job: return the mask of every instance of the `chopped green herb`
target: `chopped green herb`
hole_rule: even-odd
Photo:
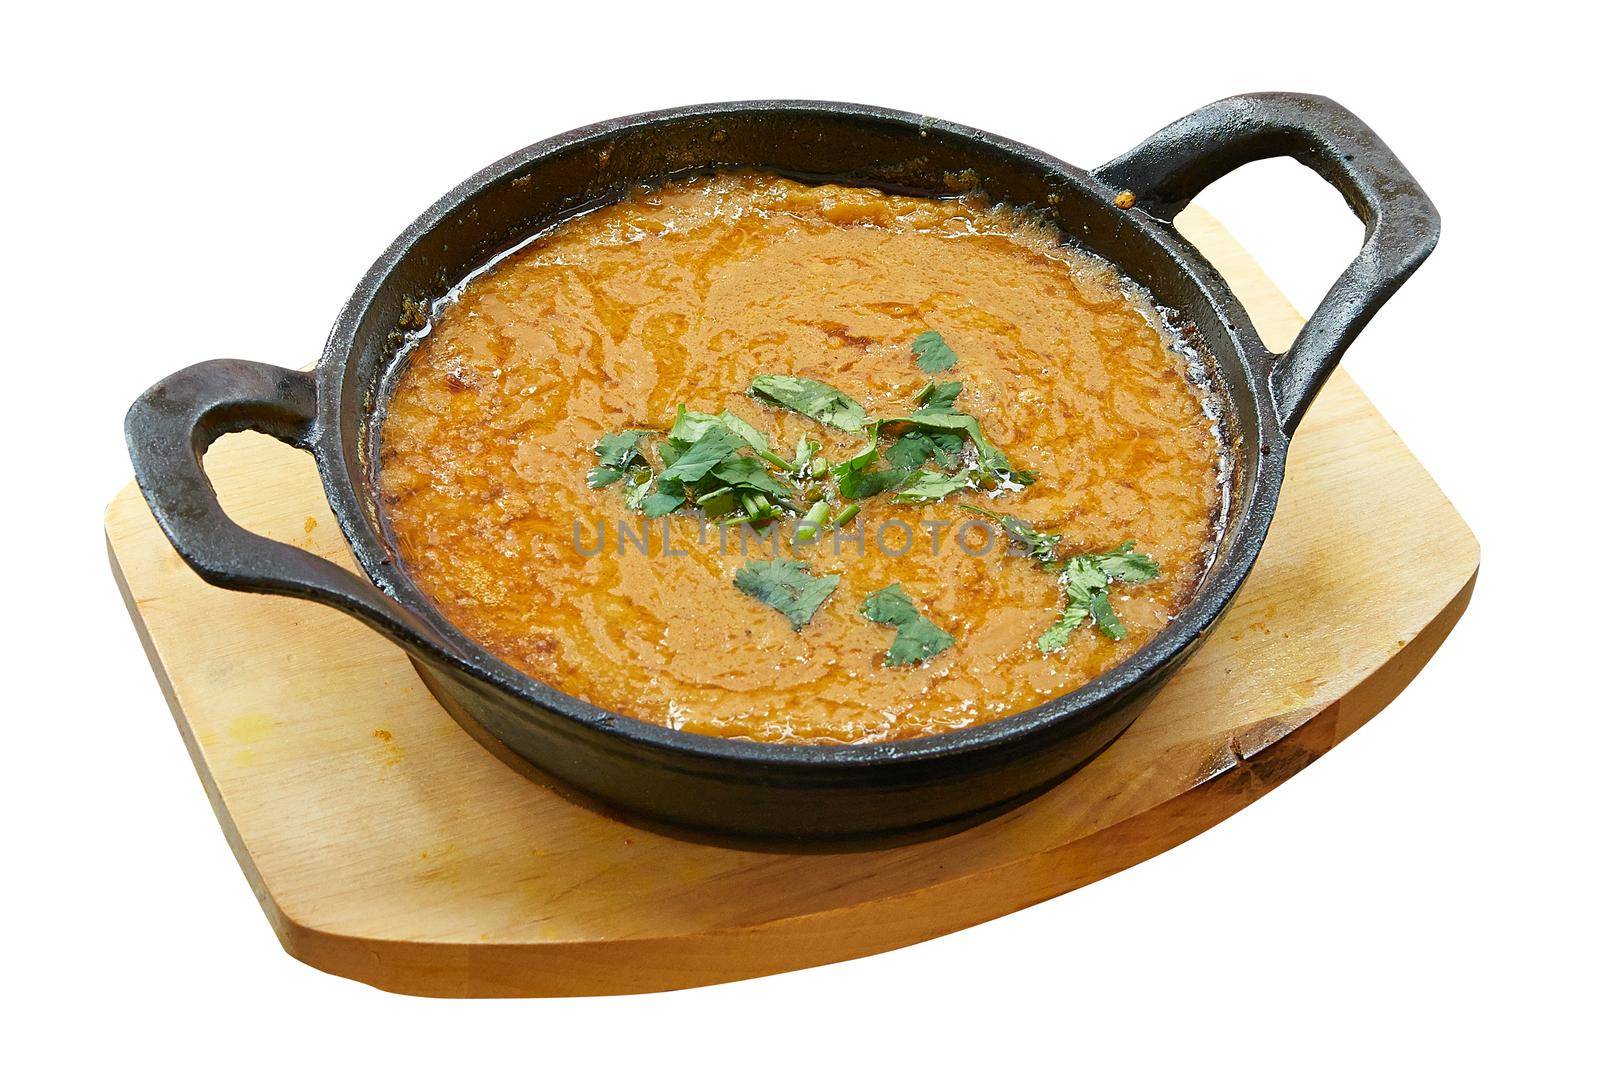
[[[628,509],[636,511],[641,510],[655,483],[654,475],[648,465],[642,463],[632,467],[628,473],[629,482],[624,486],[624,503]]]
[[[826,465],[821,456],[821,445],[813,442],[803,435],[797,443],[794,459],[787,467],[801,478],[812,479],[820,476],[826,469]]]
[[[962,391],[964,385],[956,380],[946,382],[930,382],[913,398],[913,402],[922,410],[938,410],[949,411],[953,409],[954,402]]]
[[[718,419],[725,428],[745,441],[750,447],[758,452],[771,451],[771,446],[766,436],[759,430],[730,411],[725,410]]]
[[[647,496],[642,489],[637,490],[638,504],[647,517],[660,517],[677,510],[692,499],[710,519],[726,520],[736,507],[746,507],[746,519],[761,521],[780,512],[768,497],[786,502],[793,489],[774,478],[767,464],[789,471],[790,464],[771,453],[766,436],[757,429],[727,410],[716,416],[690,410],[680,403],[672,429],[656,448],[666,468],[654,480],[654,491]],[[746,502],[761,501],[760,509],[750,512]],[[748,449],[757,452],[761,459],[743,453]]]
[[[669,464],[660,476],[661,480],[690,483],[698,481],[744,446],[742,440],[726,429],[720,422],[704,429],[700,436]]]
[[[1064,647],[1071,633],[1087,619],[1093,618],[1102,633],[1114,640],[1122,640],[1128,632],[1117,617],[1109,599],[1109,586],[1114,580],[1128,584],[1139,584],[1159,576],[1159,567],[1150,556],[1132,551],[1135,543],[1129,540],[1110,552],[1101,554],[1081,554],[1066,559],[1061,580],[1067,602],[1058,620],[1038,640],[1040,651],[1049,652]]]
[[[952,635],[928,620],[920,614],[898,582],[868,596],[861,606],[862,614],[872,621],[896,627],[896,636],[885,656],[885,665],[900,666],[924,661],[949,648],[955,642]]]
[[[915,470],[894,498],[896,503],[932,503],[973,486],[972,478],[966,471],[950,474],[927,470]]]
[[[860,505],[855,503],[851,503],[842,508],[838,514],[834,517],[833,526],[836,528],[840,528],[848,524],[860,512]]]
[[[1064,537],[1059,534],[1042,533],[1026,521],[1016,517],[997,513],[975,505],[961,504],[961,508],[997,523],[1012,540],[1025,548],[1027,557],[1047,567],[1055,567],[1055,551]]]
[[[1101,590],[1091,596],[1088,607],[1091,615],[1103,633],[1114,640],[1120,641],[1126,637],[1127,631],[1116,615],[1110,603],[1107,591]]]
[[[962,451],[965,441],[962,435],[954,433],[939,433],[909,428],[885,452],[885,458],[892,466],[903,469],[914,469],[921,466],[930,459],[936,461],[944,470],[956,470],[962,466]]]
[[[900,487],[910,476],[910,471],[898,470],[872,471],[879,457],[877,447],[879,423],[867,424],[868,440],[863,448],[831,469],[839,495],[842,499],[851,500],[863,499]]]
[[[842,392],[824,383],[804,378],[780,375],[759,375],[751,384],[751,393],[757,398],[802,414],[824,424],[851,433],[861,432],[866,424],[866,412],[862,406]]]
[[[587,481],[590,488],[598,488],[610,485],[622,479],[628,468],[636,463],[647,465],[640,451],[640,444],[649,431],[627,430],[603,436],[592,448],[599,462],[589,473]]]
[[[839,584],[840,576],[814,577],[804,562],[785,559],[776,559],[770,562],[753,561],[744,565],[736,572],[734,583],[739,590],[774,608],[788,618],[794,629],[798,630],[807,624]]]
[[[948,345],[938,331],[926,331],[913,340],[911,347],[917,358],[918,367],[925,373],[933,374],[945,372],[957,363],[957,355]]]
[[[1086,605],[1069,605],[1062,612],[1058,620],[1042,634],[1038,640],[1038,648],[1043,652],[1053,652],[1065,647],[1071,635],[1088,615]]]
[[[869,469],[877,458],[877,447],[880,423],[873,422],[865,426],[869,438],[863,448],[832,468],[833,473],[836,478],[848,470],[860,471]]]
[[[681,403],[677,405],[675,421],[668,434],[668,440],[685,448],[699,440],[709,431],[715,428],[730,429],[727,424],[721,417],[689,409]]]
[[[772,465],[789,472],[792,468],[788,462],[772,452],[768,439],[761,431],[730,411],[724,410],[720,416],[688,409],[681,403],[677,409],[676,419],[667,439],[659,449],[664,462],[670,465],[690,447],[704,439],[707,435],[725,432],[738,439],[741,447],[747,446]]]
[[[661,517],[676,510],[687,501],[686,489],[681,482],[663,482],[658,478],[655,491],[641,500],[641,507],[645,516],[650,518]]]
[[[781,500],[787,500],[792,490],[774,478],[763,463],[753,457],[744,455],[732,455],[720,461],[709,471],[708,481],[715,484],[708,487],[715,488],[724,486],[766,494]]]
[[[822,530],[827,524],[830,508],[825,500],[820,500],[812,505],[798,523],[792,539],[795,545],[813,542],[819,537]]]
[[[717,521],[727,518],[741,503],[733,487],[725,486],[708,492],[697,494],[696,503],[707,519]]]
[[[1138,584],[1159,577],[1159,567],[1150,556],[1132,551],[1135,543],[1129,539],[1109,553],[1093,557],[1102,571],[1110,578],[1130,584]]]
[[[894,467],[914,469],[933,459],[945,470],[956,470],[962,466],[962,452],[967,438],[962,432],[945,432],[907,427],[885,453],[885,459]],[[917,413],[950,413],[955,399],[963,389],[962,382],[929,382],[913,400],[918,404]]]
[[[972,444],[975,454],[975,465],[978,472],[986,481],[992,481],[1001,488],[1020,488],[1032,483],[1036,476],[1033,472],[1016,469],[1007,456],[985,437],[975,417],[961,412],[923,407],[907,415],[885,420],[885,425],[907,431],[921,431],[927,434],[961,434]]]
[[[881,470],[861,472],[846,472],[836,478],[839,494],[845,500],[860,500],[899,489],[916,473],[910,470],[890,468]]]

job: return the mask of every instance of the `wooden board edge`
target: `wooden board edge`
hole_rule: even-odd
[[[293,955],[287,932],[298,927],[287,915],[268,891],[265,880],[245,845],[182,706],[164,661],[138,607],[137,599],[128,581],[111,532],[110,512],[121,504],[129,491],[137,488],[131,483],[108,505],[105,529],[105,541],[110,570],[144,652],[227,843],[242,871],[252,892],[283,947]]]
[[[1255,724],[1248,734],[1215,738],[1214,771],[1190,789],[1095,834],[992,868],[906,894],[756,925],[674,937],[529,944],[412,942],[355,937],[300,924],[279,913],[274,925],[287,952],[314,968],[391,992],[428,997],[528,997],[622,995],[717,984],[846,961],[897,949],[981,924],[1066,893],[1148,860],[1214,827],[1292,778],[1377,715],[1418,675],[1462,617],[1475,588],[1476,567],[1455,594],[1406,647],[1337,700],[1318,709],[1299,709]]]

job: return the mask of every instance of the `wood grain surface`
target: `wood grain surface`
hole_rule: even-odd
[[[114,573],[220,823],[284,948],[310,965],[393,991],[446,996],[607,994],[693,986],[794,969],[888,950],[997,917],[1125,869],[1213,826],[1299,771],[1382,709],[1423,666],[1466,608],[1479,560],[1477,542],[1430,477],[1342,370],[1320,396],[1296,436],[1278,515],[1258,565],[1215,635],[1116,744],[1068,782],[992,821],[946,838],[867,852],[795,855],[681,840],[612,818],[547,781],[521,774],[476,742],[432,699],[400,651],[359,624],[319,604],[218,590],[202,584],[171,551],[132,484],[109,505],[105,524]],[[219,441],[206,463],[229,512],[248,527],[354,567],[308,456],[250,433]],[[1236,288],[1270,347],[1284,349],[1302,320],[1216,221],[1191,208],[1179,223]],[[1394,568],[1389,561],[1422,554],[1429,568]]]

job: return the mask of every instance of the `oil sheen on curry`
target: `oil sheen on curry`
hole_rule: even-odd
[[[377,458],[386,532],[409,575],[463,633],[534,678],[599,706],[678,730],[770,742],[851,743],[913,738],[987,722],[1061,696],[1132,655],[1187,602],[1210,559],[1222,495],[1220,439],[1193,361],[1143,292],[1027,214],[970,197],[930,199],[734,172],[650,188],[566,222],[479,272],[438,305],[391,388]]]

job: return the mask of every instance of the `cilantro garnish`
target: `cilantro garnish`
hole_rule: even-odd
[[[1036,476],[1032,471],[1018,470],[1004,453],[990,442],[983,433],[976,418],[968,414],[945,408],[922,407],[906,415],[885,420],[884,426],[900,429],[903,433],[918,433],[930,448],[941,450],[946,448],[945,442],[958,435],[970,442],[974,455],[973,466],[982,479],[1001,488],[1021,488],[1032,483]]]
[[[646,517],[655,518],[664,516],[678,509],[687,501],[687,490],[681,482],[659,483],[653,492],[641,500],[639,506]]]
[[[660,475],[660,481],[667,482],[693,483],[707,475],[711,470],[745,446],[743,441],[718,423],[708,428],[683,451],[674,458]]]
[[[906,427],[885,452],[885,459],[895,468],[916,469],[932,458],[945,470],[956,470],[962,466],[962,452],[967,438],[960,432],[945,432]],[[915,414],[938,412],[947,413],[953,411],[953,403],[962,390],[962,382],[930,382],[913,398],[918,407]]]
[[[1008,537],[1026,549],[1026,556],[1049,568],[1054,568],[1056,564],[1055,556],[1057,548],[1063,538],[1061,534],[1042,533],[1025,520],[1012,516],[997,513],[975,505],[961,504],[961,508],[997,523]]]
[[[963,471],[952,474],[920,469],[913,472],[895,497],[895,503],[931,503],[957,492],[972,488],[973,480],[970,474]]]
[[[912,664],[926,660],[949,648],[954,642],[953,636],[921,615],[898,582],[868,596],[861,606],[861,613],[871,621],[896,627],[896,635],[883,661],[888,667]]]
[[[807,479],[813,479],[820,476],[826,469],[826,463],[822,458],[820,444],[813,442],[803,435],[797,442],[795,456],[789,468],[798,476]]]
[[[755,378],[750,389],[752,395],[767,402],[799,413],[826,425],[851,433],[861,432],[866,424],[866,412],[862,406],[836,388],[811,379],[781,375],[760,375]]]
[[[742,566],[735,574],[734,585],[742,592],[774,608],[787,617],[796,631],[808,624],[842,579],[837,575],[814,577],[804,562],[776,558],[772,562],[753,561]]]
[[[802,435],[790,461],[776,453],[766,433],[727,410],[716,416],[679,406],[671,429],[653,445],[663,467],[658,475],[644,449],[649,430],[625,430],[602,437],[592,448],[598,461],[587,478],[593,489],[621,483],[626,505],[654,519],[692,505],[720,524],[765,524],[788,515],[799,517],[791,542],[795,548],[815,544],[825,529],[842,527],[854,520],[864,499],[892,491],[895,503],[928,504],[967,490],[1020,490],[1035,480],[1033,472],[1020,470],[985,436],[976,417],[955,408],[963,383],[930,381],[916,394],[910,414],[870,422],[862,405],[826,383],[792,376],[760,375],[751,383],[751,396],[841,430],[868,435],[862,447],[831,467],[822,457],[821,446]],[[1110,552],[1057,558],[1064,535],[1041,531],[1025,520],[964,502],[959,506],[994,523],[1033,560],[1059,576],[1064,604],[1058,619],[1037,641],[1045,653],[1064,647],[1074,631],[1089,619],[1113,641],[1128,635],[1112,606],[1108,592],[1114,583],[1139,584],[1159,576],[1157,563],[1127,542]],[[839,585],[839,575],[815,577],[803,561],[748,562],[735,573],[734,586],[782,613],[797,630],[805,626]],[[897,631],[883,663],[897,667],[922,662],[953,646],[954,636],[923,616],[897,582],[865,598],[861,614]],[[912,342],[919,366],[929,374],[948,370],[958,358],[936,331],[927,331]]]
[[[1114,640],[1122,640],[1127,634],[1109,601],[1109,587],[1114,580],[1128,584],[1139,584],[1159,576],[1159,567],[1150,556],[1133,551],[1134,542],[1128,540],[1109,553],[1076,555],[1066,560],[1061,579],[1067,601],[1059,618],[1038,640],[1040,651],[1049,652],[1064,647],[1072,632],[1086,620],[1092,618],[1103,634]]]
[[[621,480],[630,467],[637,463],[648,465],[641,454],[639,445],[650,432],[641,430],[627,430],[605,435],[592,447],[599,464],[589,472],[587,483],[590,488],[600,488]]]
[[[932,459],[944,470],[955,470],[962,466],[962,450],[965,440],[962,435],[954,433],[940,433],[912,429],[903,432],[885,452],[885,458],[892,466],[903,469],[915,469]]]
[[[656,449],[666,469],[643,484],[636,479],[625,496],[629,504],[651,518],[666,516],[693,501],[711,518],[724,518],[741,508],[746,521],[764,521],[782,514],[794,488],[774,475],[770,467],[789,473],[794,467],[771,451],[766,435],[729,411],[714,415],[690,410],[680,403],[673,426]],[[610,435],[595,446],[603,461],[627,444],[612,441],[621,435]],[[600,486],[617,480],[603,476]],[[591,474],[590,485],[595,485],[595,474]],[[631,442],[637,453],[638,440]]]
[[[952,410],[954,402],[963,389],[963,384],[957,381],[939,382],[930,381],[912,400],[922,410]]]
[[[880,457],[878,451],[878,422],[867,424],[868,440],[862,449],[830,468],[840,497],[847,500],[860,500],[901,487],[911,476],[910,470],[873,470]]]
[[[861,500],[899,489],[917,472],[905,469],[889,468],[863,472],[847,473],[837,479],[840,497],[848,500]]]
[[[957,363],[957,355],[949,346],[939,332],[930,330],[921,334],[913,340],[911,347],[917,358],[917,365],[925,373],[933,374],[945,372]]]

